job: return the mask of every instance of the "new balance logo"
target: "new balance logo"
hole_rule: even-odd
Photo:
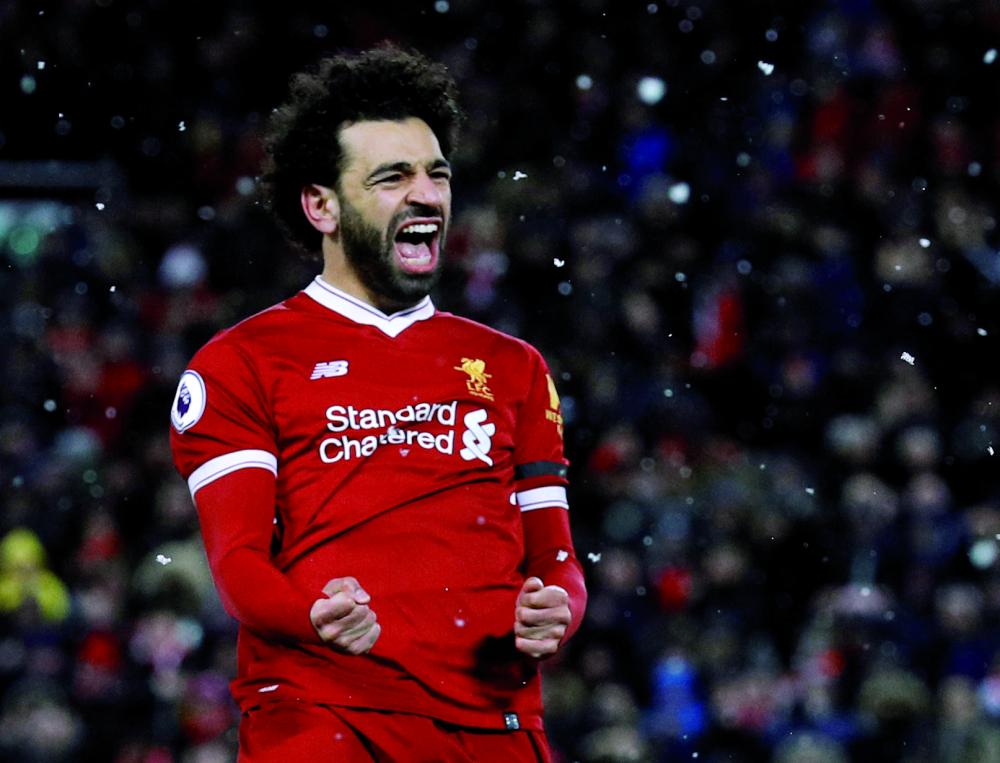
[[[317,363],[310,377],[311,381],[324,378],[332,378],[346,375],[348,372],[348,361],[344,360],[338,360],[334,361]]]

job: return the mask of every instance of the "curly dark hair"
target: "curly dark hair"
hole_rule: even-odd
[[[306,254],[316,255],[321,246],[322,235],[309,224],[299,205],[302,187],[314,183],[339,188],[342,154],[338,133],[344,125],[364,120],[400,120],[415,116],[427,123],[439,141],[443,153],[448,158],[456,145],[463,114],[457,102],[457,88],[446,68],[415,51],[408,51],[387,44],[355,55],[341,55],[322,59],[314,72],[302,72],[292,76],[289,100],[273,112],[265,141],[267,160],[261,180],[261,189],[265,207],[270,210],[289,239]]]

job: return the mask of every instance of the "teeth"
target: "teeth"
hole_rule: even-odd
[[[425,224],[415,224],[404,226],[401,230],[409,233],[428,234],[437,232],[438,228],[438,225],[433,223],[429,223]]]

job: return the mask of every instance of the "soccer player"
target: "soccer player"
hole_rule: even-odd
[[[289,100],[273,115],[265,187],[268,204],[295,245],[322,256],[322,273],[300,293],[218,334],[197,353],[181,378],[172,411],[171,447],[197,507],[208,558],[223,603],[239,622],[238,674],[231,687],[241,710],[240,761],[547,761],[538,661],[558,651],[581,623],[587,596],[570,535],[559,397],[542,357],[527,343],[435,308],[429,296],[444,255],[451,205],[450,155],[461,116],[454,83],[444,67],[419,55],[384,46],[358,55],[324,59],[314,73],[295,75]]]

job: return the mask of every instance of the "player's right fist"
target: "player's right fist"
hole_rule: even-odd
[[[326,597],[317,599],[310,610],[310,618],[316,632],[323,641],[337,649],[353,655],[367,653],[375,643],[381,632],[376,616],[369,606],[371,598],[354,577],[344,577],[329,580],[322,590]]]

